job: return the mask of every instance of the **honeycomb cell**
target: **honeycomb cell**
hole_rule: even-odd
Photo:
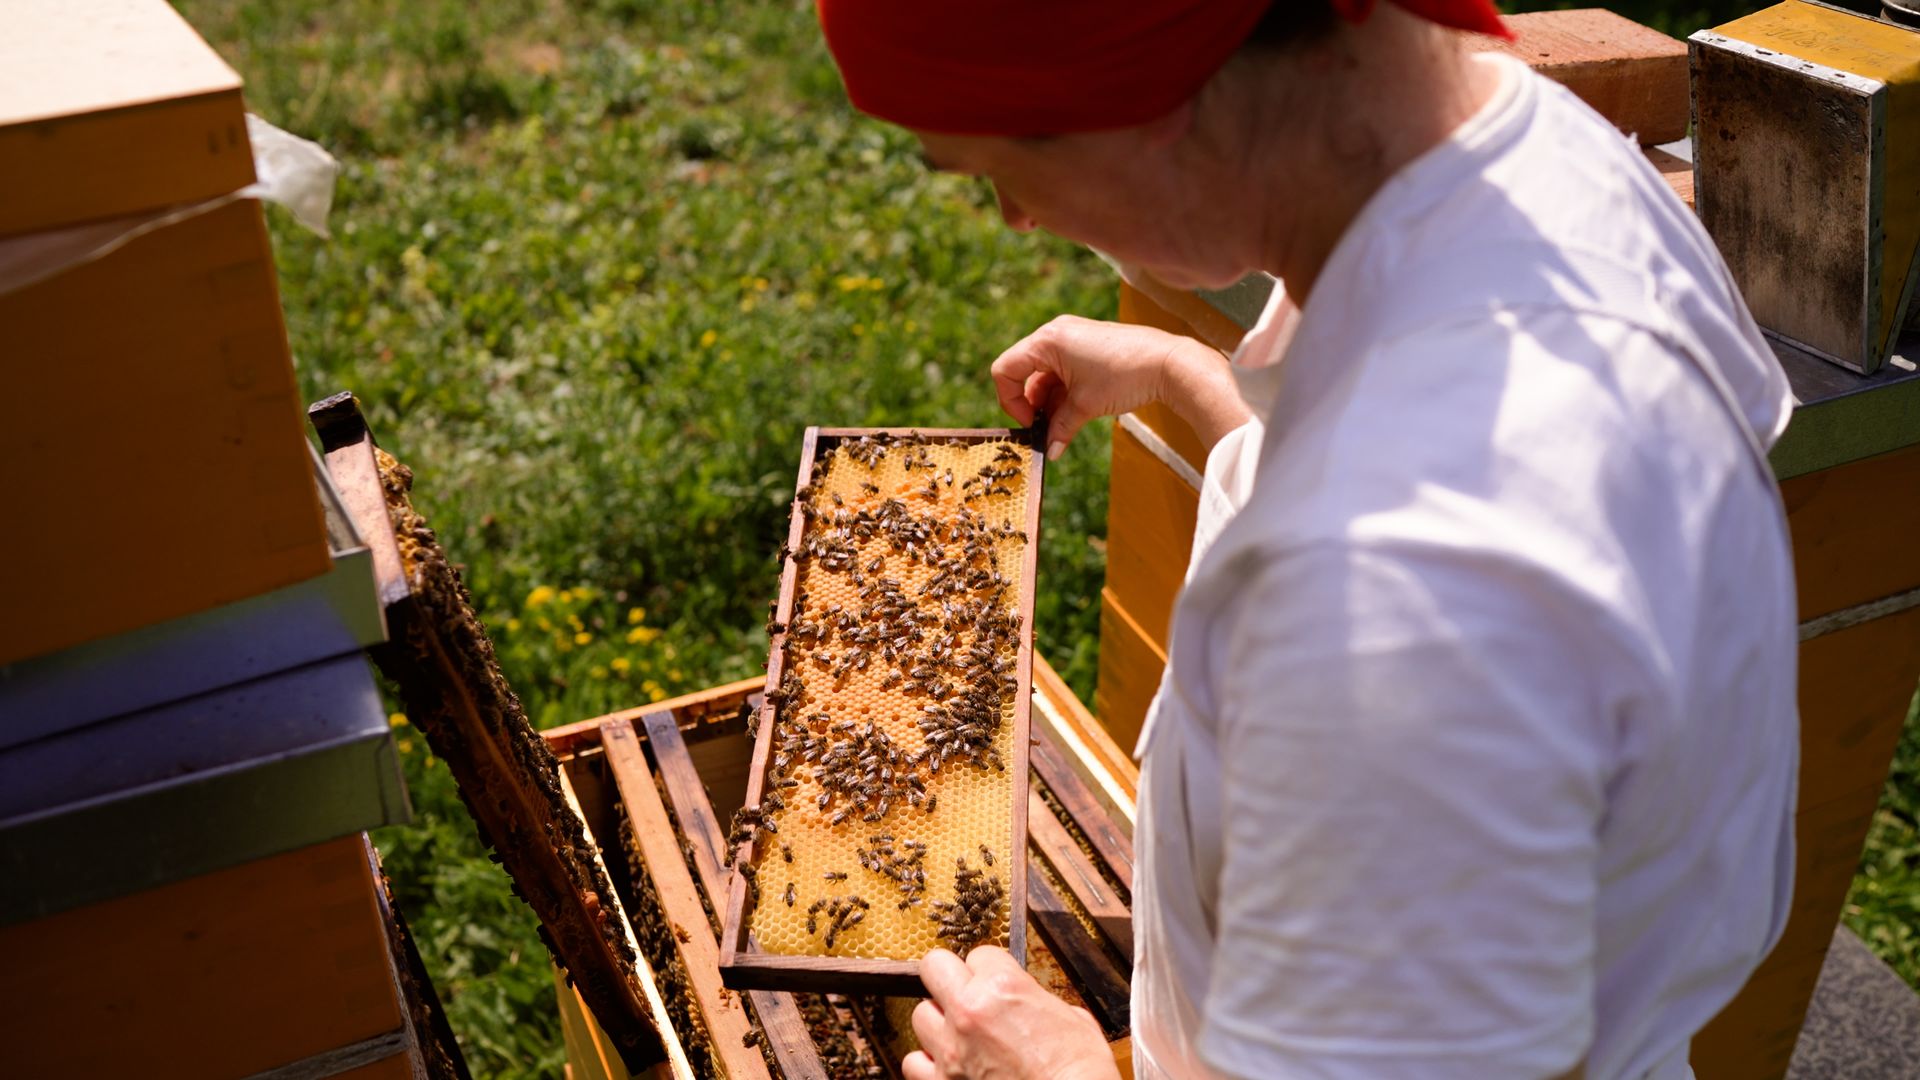
[[[794,692],[758,734],[775,740],[766,792],[777,794],[755,853],[759,897],[749,921],[760,948],[768,953],[915,960],[931,948],[954,944],[937,936],[935,905],[955,902],[955,874],[962,865],[1011,883],[1015,784],[1012,716],[1017,695],[1016,656],[1032,586],[1024,574],[1028,448],[1010,442],[952,443],[902,441],[886,445],[841,443],[823,453],[808,500],[813,509],[804,532],[783,664]],[[831,952],[826,941],[835,910],[851,910],[855,896],[865,903],[856,922],[837,928]],[[1005,945],[1008,927],[1004,901],[982,941]],[[966,719],[991,715],[996,727]],[[945,744],[965,749],[942,755]]]

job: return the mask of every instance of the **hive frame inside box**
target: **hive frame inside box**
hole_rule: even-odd
[[[751,762],[742,710],[760,703],[758,680],[749,680],[543,732],[560,763],[583,819],[629,898],[632,916],[663,918],[674,930],[669,944],[688,985],[681,987],[709,1036],[702,1076],[811,1078],[840,1075],[801,1017],[804,995],[765,990],[732,994],[719,985],[715,923],[728,880],[722,820],[745,799]],[[1028,804],[1036,808],[1025,861],[1041,871],[1028,895],[1028,912],[1040,934],[1033,960],[1058,994],[1061,982],[1100,1022],[1122,1076],[1132,1076],[1128,984],[1133,937],[1125,888],[1132,878],[1132,793],[1137,775],[1051,668],[1036,657],[1035,727]],[[851,1043],[874,1056],[862,1064],[897,1078],[902,1033],[889,1022],[882,998],[833,995],[818,998]],[[627,1075],[572,990],[561,987],[571,1066],[576,1077],[622,1080]],[[766,1034],[766,1056],[742,1037],[742,998],[751,1006]],[[616,837],[621,814],[633,824],[644,865],[629,865]],[[640,904],[629,879],[645,873],[658,910]],[[695,1076],[687,1057],[676,1055],[663,1070],[674,1076]],[[665,1014],[658,1018],[663,1031],[673,1030]]]
[[[1045,421],[1039,418],[1031,429],[807,428],[785,550],[799,550],[807,527],[800,494],[807,488],[816,462],[826,451],[856,438],[880,436],[974,443],[1015,442],[1029,447],[1023,531],[1019,643],[1015,669],[1017,681],[1012,718],[1012,758],[1007,769],[1013,788],[1012,850],[1024,850],[1027,836],[1027,805],[1018,795],[1020,779],[1027,776],[1031,694],[1033,682],[1032,619],[1045,456]],[[729,883],[720,967],[727,986],[737,988],[832,991],[908,995],[920,993],[919,960],[849,958],[776,954],[762,951],[751,933],[752,903],[744,877],[736,872]],[[772,635],[766,683],[769,692],[780,685],[785,668],[787,625],[791,620],[800,567],[792,558],[784,558],[774,618],[778,631]],[[1024,965],[1026,940],[1027,870],[1025,859],[1014,859],[1008,870],[1008,951]],[[762,709],[746,800],[748,807],[762,802],[779,716],[771,701]],[[764,830],[758,830],[735,851],[735,865],[755,866]]]

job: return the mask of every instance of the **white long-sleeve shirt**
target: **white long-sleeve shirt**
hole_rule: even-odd
[[[1174,614],[1167,669],[1143,734],[1133,1018],[1140,1075],[1470,1080],[1552,1076],[1585,1059],[1588,1077],[1685,1077],[1689,1038],[1729,1000],[1777,939],[1788,910],[1797,750],[1795,602],[1784,516],[1765,456],[1792,408],[1785,381],[1701,228],[1632,147],[1575,98],[1511,61],[1488,57],[1504,71],[1500,94],[1446,142],[1405,168],[1374,197],[1332,254],[1303,312],[1277,296],[1234,359],[1258,419],[1226,437],[1208,459],[1194,559]]]

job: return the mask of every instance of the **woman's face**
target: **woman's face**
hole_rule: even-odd
[[[965,136],[918,132],[931,168],[981,177],[993,184],[1004,221],[1021,233],[1037,228],[1098,249],[1123,262],[1143,267],[1170,285],[1183,288],[1225,287],[1249,272],[1232,236],[1220,235],[1227,216],[1204,212],[1209,205],[1221,207],[1234,200],[1210,199],[1198,178],[1183,174],[1170,147],[1184,130],[1184,120],[1176,116],[1150,126],[1113,131],[1040,138]]]

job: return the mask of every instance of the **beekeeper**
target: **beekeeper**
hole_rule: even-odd
[[[1504,33],[1489,0],[847,0],[818,0],[822,25],[856,107],[917,132],[934,166],[990,180],[1011,228],[1043,228],[1180,287],[1222,287],[1256,270],[1277,278],[1271,303],[1228,363],[1201,343],[1151,329],[1060,317],[992,363],[1001,402],[1018,422],[1049,410],[1056,456],[1088,420],[1164,401],[1210,446],[1192,562],[1173,616],[1169,662],[1142,737],[1132,1021],[1138,1075],[1343,1078],[1686,1077],[1690,1037],[1726,1004],[1777,939],[1788,911],[1797,748],[1795,601],[1784,517],[1765,455],[1791,410],[1787,385],[1707,237],[1631,143],[1570,94],[1460,32]],[[929,953],[907,1077],[1111,1077],[1116,1068],[1092,1018],[1052,998],[999,949]]]

